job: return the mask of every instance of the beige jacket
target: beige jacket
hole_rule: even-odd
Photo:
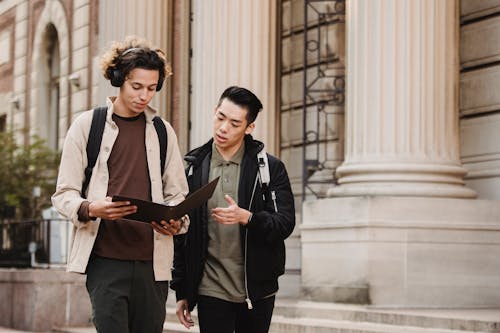
[[[84,177],[84,171],[87,164],[86,146],[94,111],[90,110],[83,113],[76,118],[67,133],[62,154],[56,190],[52,197],[52,202],[55,208],[63,215],[72,220],[74,227],[73,243],[67,265],[67,270],[84,274],[99,229],[100,219],[94,221],[82,222],[78,220],[77,212],[82,202],[81,190]],[[145,144],[151,185],[152,200],[159,203],[176,204],[182,201],[188,193],[188,189],[181,155],[179,149],[176,135],[170,124],[166,122],[168,143],[164,174],[161,175],[160,164],[159,141],[152,120],[157,111],[149,107],[145,110],[146,122]],[[114,98],[108,98],[107,103],[108,108],[103,137],[98,158],[89,183],[87,197],[89,201],[105,199],[107,193],[109,176],[107,162],[118,134],[118,128],[112,119]],[[173,237],[154,232],[154,241],[153,264],[156,281],[171,280],[171,269],[173,258]],[[187,232],[186,224],[181,232]]]

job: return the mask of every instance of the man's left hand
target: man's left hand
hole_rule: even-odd
[[[178,234],[181,229],[182,224],[182,220],[173,220],[173,219],[168,222],[163,220],[158,223],[154,221],[152,223],[153,228],[158,232],[164,235],[168,235],[172,236]]]
[[[225,199],[229,206],[225,208],[219,207],[212,209],[212,218],[219,223],[224,224],[241,224],[246,225],[251,214],[248,210],[239,207],[235,201],[229,195],[225,195]]]

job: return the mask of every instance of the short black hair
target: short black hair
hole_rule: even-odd
[[[235,86],[230,87],[226,88],[220,97],[217,106],[218,108],[222,103],[224,99],[226,99],[241,107],[246,108],[248,112],[246,117],[248,124],[253,123],[257,117],[258,113],[263,109],[263,105],[257,96],[253,93],[247,89],[241,87]]]

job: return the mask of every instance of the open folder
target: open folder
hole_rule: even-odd
[[[197,208],[206,202],[213,194],[220,177],[218,177],[186,197],[187,198],[176,206],[170,206],[143,200],[117,195],[112,197],[112,201],[129,201],[133,205],[137,206],[137,211],[124,217],[124,218],[147,223],[154,221],[158,223],[162,220],[168,221],[171,219],[177,220],[192,210]]]

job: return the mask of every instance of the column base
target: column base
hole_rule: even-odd
[[[302,244],[302,287],[307,297],[320,301],[364,303],[378,306],[417,307],[491,307],[500,305],[500,235],[500,206],[497,201],[433,198],[389,197],[354,197],[350,198],[330,198],[305,203],[303,207],[303,223],[301,228]]]
[[[430,197],[451,198],[474,199],[477,195],[475,191],[462,185],[432,184],[405,182],[378,182],[369,184],[365,183],[355,184],[349,184],[330,188],[327,192],[328,197],[370,196],[383,196]]]
[[[347,163],[340,166],[337,170],[338,181],[339,185],[328,190],[327,195],[331,197],[340,196],[412,196],[455,198],[473,198],[477,196],[476,192],[466,187],[463,180],[466,171],[462,166],[418,163],[379,163],[351,164]]]
[[[361,285],[357,286],[351,285],[347,286],[333,285],[302,285],[301,292],[303,298],[320,302],[350,303],[351,304],[370,304],[369,289],[367,285]]]

